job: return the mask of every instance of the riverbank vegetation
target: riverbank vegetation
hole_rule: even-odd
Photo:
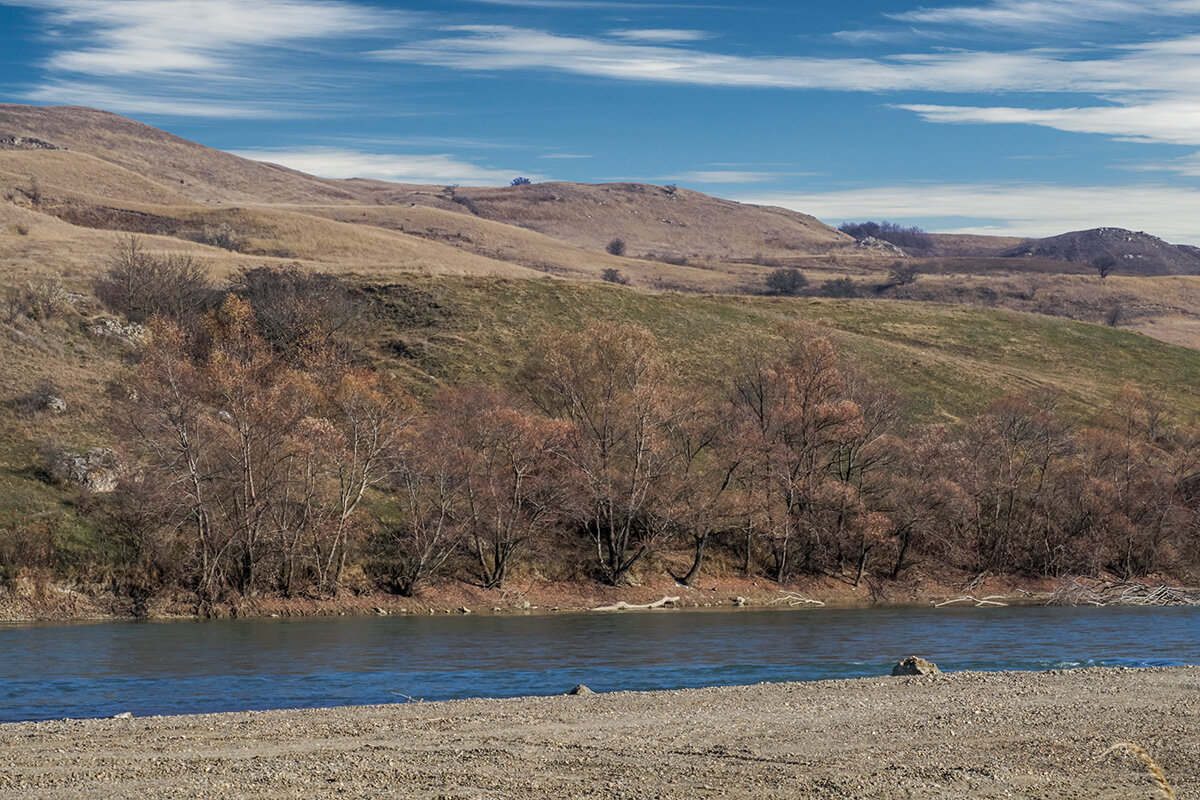
[[[904,578],[911,571],[1040,576],[1164,573],[1190,577],[1199,563],[1200,429],[1185,386],[1119,384],[1116,375],[1167,381],[1196,374],[1192,353],[1100,327],[985,312],[761,299],[652,297],[613,287],[573,288],[550,282],[494,283],[361,285],[293,270],[248,269],[224,291],[211,287],[192,269],[156,269],[155,276],[187,281],[193,302],[175,305],[117,288],[138,286],[132,241],[109,269],[101,296],[127,318],[153,310],[145,340],[111,384],[104,424],[121,465],[114,492],[84,493],[76,502],[88,539],[63,560],[52,521],[15,514],[0,532],[0,566],[6,579],[33,572],[99,578],[142,602],[163,592],[192,596],[199,611],[261,597],[381,590],[410,596],[432,582],[455,579],[500,588],[516,574],[623,585],[667,571],[688,586],[714,568],[778,582],[834,576],[852,585]],[[1069,358],[1079,365],[1057,383],[1030,379],[1039,364],[1066,370]],[[985,375],[972,355],[986,352],[1004,361],[1002,370]],[[1004,394],[1014,375],[1028,389]],[[917,341],[938,351],[934,359],[919,354]]]

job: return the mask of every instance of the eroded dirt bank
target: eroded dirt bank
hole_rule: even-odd
[[[333,709],[0,725],[0,798],[289,798],[293,797],[532,798],[1090,798],[1108,800],[1161,797],[1144,768],[1131,757],[1096,758],[1116,742],[1138,742],[1158,759],[1180,798],[1200,796],[1200,667],[1135,670],[1094,669],[1040,673],[960,673],[936,677],[886,678],[661,692],[427,703]]]

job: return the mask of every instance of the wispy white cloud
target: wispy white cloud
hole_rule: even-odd
[[[1131,172],[1164,173],[1172,173],[1189,177],[1200,177],[1200,153],[1196,153],[1182,157],[1159,162],[1152,162],[1125,164],[1122,168]]]
[[[232,154],[247,158],[277,164],[318,176],[329,178],[370,178],[404,183],[439,184],[507,185],[514,177],[523,176],[539,181],[545,178],[541,175],[517,169],[503,169],[478,165],[447,154],[380,154],[333,147],[314,148],[258,149],[232,150]]]
[[[1158,44],[1109,57],[1081,59],[1078,54],[1039,50],[1009,52],[961,51],[898,54],[876,58],[844,58],[741,56],[551,33],[546,31],[494,25],[445,28],[450,35],[374,52],[377,59],[425,64],[460,70],[498,71],[513,70],[550,70],[639,82],[665,82],[715,86],[742,86],[880,92],[909,91],[970,92],[1063,92],[1118,93],[1195,89],[1200,75],[1200,60],[1191,52],[1167,53]]]
[[[1030,124],[1071,132],[1099,134],[1136,141],[1191,145],[1200,145],[1200,98],[1193,100],[1174,100],[1123,106],[1041,109],[1002,107],[967,107],[924,105],[904,105],[899,107],[915,112],[927,121],[942,123],[993,123]]]
[[[907,222],[937,219],[939,231],[1019,236],[1048,236],[1068,231],[1106,226],[1143,230],[1173,242],[1200,245],[1200,232],[1195,221],[1200,218],[1200,190],[1163,184],[1064,186],[1044,184],[992,184],[905,184],[824,192],[744,194],[735,198],[743,202],[779,206],[811,214],[828,221],[871,218]]]
[[[760,171],[738,170],[697,170],[664,177],[658,180],[670,180],[688,183],[729,184],[759,183],[776,180],[781,177],[780,173]]]
[[[672,43],[700,41],[711,38],[712,34],[704,31],[696,30],[670,29],[624,29],[610,31],[608,35],[623,40],[635,42],[658,43]]]
[[[158,95],[129,91],[95,82],[52,80],[28,91],[22,98],[33,102],[88,106],[114,112],[132,114],[141,113],[229,119],[274,117],[282,119],[293,115],[283,107],[266,108],[256,103],[247,103],[216,98],[201,100],[167,94]]]
[[[835,58],[726,55],[694,48],[595,37],[569,36],[518,27],[475,25],[443,29],[444,35],[373,53],[378,59],[440,66],[448,69],[491,72],[519,70],[564,72],[634,82],[890,93],[921,91],[945,93],[1048,93],[1093,95],[1097,102],[1083,107],[1048,109],[912,104],[901,106],[934,123],[1017,123],[1145,141],[1193,144],[1200,141],[1197,114],[1200,104],[1200,36],[1184,35],[1115,47],[1067,50],[1035,49],[1012,51],[957,50],[890,54],[873,58]],[[1157,3],[1163,8],[1200,7],[1200,0]]]
[[[912,24],[948,26],[963,26],[992,29],[1000,28],[1011,30],[1044,30],[1048,25],[1074,29],[1099,23],[1153,17],[1179,17],[1200,13],[1200,3],[1195,0],[994,0],[994,2],[972,5],[921,8],[886,15],[893,19]]]
[[[226,117],[220,110],[229,109],[229,116],[278,116],[287,96],[303,94],[291,62],[297,51],[311,51],[333,41],[352,39],[397,29],[406,17],[398,13],[337,0],[37,0],[0,0],[0,4],[26,6],[39,10],[46,28],[45,40],[52,51],[42,64],[51,77],[27,91],[24,98],[41,102],[79,102],[80,88],[93,87],[99,91],[86,104],[99,106],[106,95],[121,100],[107,106],[124,112],[161,113]]]
[[[194,74],[228,73],[237,68],[248,48],[286,45],[306,40],[361,34],[384,27],[390,15],[362,6],[328,0],[147,0],[37,0],[4,0],[5,4],[34,6],[47,12],[50,24],[68,37],[69,44],[47,62],[52,69],[94,75],[122,75],[170,72]],[[70,36],[71,30],[86,30],[86,35]]]

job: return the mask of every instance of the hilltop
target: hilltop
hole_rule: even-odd
[[[1103,258],[1113,259],[1113,272],[1135,275],[1200,275],[1200,251],[1193,247],[1172,245],[1159,238],[1143,232],[1135,232],[1119,228],[1095,228],[1026,242],[1002,252],[1001,256],[1015,258],[1040,258],[1064,261],[1091,266]]]

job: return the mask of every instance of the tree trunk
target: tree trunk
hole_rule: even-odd
[[[693,587],[700,571],[704,555],[711,533],[707,531],[702,535],[695,538],[695,553],[693,563],[687,574],[680,582],[684,585],[689,587]]]
[[[854,584],[855,589],[860,585],[865,569],[870,548],[865,546],[861,549],[856,578]]]

